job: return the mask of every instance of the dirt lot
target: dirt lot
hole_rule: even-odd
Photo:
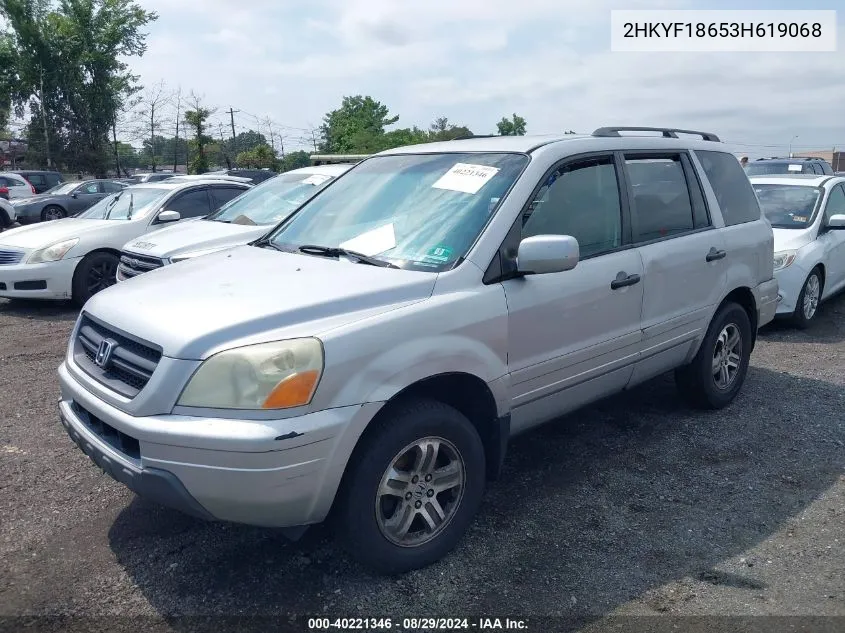
[[[76,314],[66,306],[0,303],[0,615],[49,614],[90,617],[111,629],[149,631],[153,621],[120,616],[161,616],[157,630],[187,631],[199,621],[166,618],[183,615],[283,615],[272,630],[285,630],[288,614],[380,617],[469,615],[528,619],[528,631],[584,626],[592,630],[631,630],[632,616],[662,616],[635,620],[654,627],[679,615],[843,616],[818,622],[812,629],[845,631],[845,298],[823,306],[818,324],[806,334],[775,325],[763,330],[742,395],[730,408],[716,414],[690,411],[679,402],[668,376],[518,439],[511,447],[504,478],[489,489],[482,512],[459,549],[442,563],[398,579],[372,577],[337,551],[323,528],[312,529],[299,543],[290,544],[274,531],[200,522],[142,501],[98,471],[70,441],[57,420],[55,374]],[[0,629],[18,630],[22,621],[0,617]]]

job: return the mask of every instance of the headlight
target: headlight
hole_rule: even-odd
[[[200,256],[214,253],[223,250],[228,247],[221,247],[217,248],[207,249],[182,253],[181,253],[169,258],[170,263],[175,263]]]
[[[33,252],[28,258],[27,263],[33,264],[38,263],[54,262],[62,259],[67,254],[70,249],[78,243],[79,237],[59,242]]]
[[[317,338],[302,338],[242,347],[221,352],[205,360],[194,374],[179,398],[178,405],[194,407],[230,409],[283,409],[305,405],[310,403],[321,376],[324,362],[322,344]]]
[[[774,253],[774,270],[776,271],[788,267],[795,261],[796,255],[796,250],[788,250]]]

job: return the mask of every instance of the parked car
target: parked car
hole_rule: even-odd
[[[231,176],[224,174],[212,174],[208,175],[202,174],[204,175],[174,175],[164,181],[169,182],[187,182],[197,180],[202,180],[210,178],[213,178],[217,180],[221,180],[253,184],[252,180],[248,178],[235,176]]]
[[[166,227],[124,246],[117,275],[117,281],[124,281],[137,275],[179,261],[244,244],[260,237],[335,178],[349,169],[352,165],[329,165],[292,170],[262,183],[230,201],[202,221]]]
[[[163,181],[178,175],[169,170],[169,172],[165,172],[143,173],[135,174],[127,179],[132,184],[139,184]]]
[[[56,186],[64,182],[62,175],[58,172],[54,171],[30,170],[16,170],[14,173],[25,178],[34,188],[36,194],[43,193]]]
[[[779,284],[779,300],[777,314],[790,318],[793,324],[801,328],[807,328],[815,317],[820,303],[845,288],[845,193],[845,177],[796,175],[755,177],[750,179],[765,215],[773,227],[775,275]]]
[[[75,215],[87,209],[110,194],[123,190],[128,185],[112,180],[88,180],[63,183],[44,193],[27,198],[14,201],[18,220],[22,225],[36,222],[56,220]]]
[[[36,195],[34,186],[21,176],[13,173],[0,172],[0,199],[7,200],[13,200],[27,198]]]
[[[764,175],[789,174],[803,174],[834,175],[831,165],[823,159],[817,158],[801,158],[763,158],[747,163],[745,167],[746,173],[749,177]]]
[[[247,178],[254,184],[258,184],[274,177],[278,175],[278,172],[267,169],[232,169],[209,172],[209,175],[219,176],[224,175]]]
[[[215,195],[218,190],[229,191],[234,187],[244,192],[250,185],[210,180],[187,183],[153,183],[131,186],[102,200],[77,216],[46,223],[14,228],[0,234],[0,297],[36,299],[71,299],[78,305],[83,305],[92,295],[114,284],[121,246],[128,241],[173,222],[186,221],[207,215],[219,206]]]
[[[15,223],[16,217],[14,207],[6,200],[0,198],[0,232],[11,227]]]
[[[777,305],[772,231],[738,162],[714,134],[700,133],[704,141],[678,137],[677,130],[660,130],[670,138],[622,135],[627,128],[602,128],[590,135],[504,136],[443,142],[387,150],[358,164],[254,243],[167,266],[93,296],[80,314],[59,372],[61,421],[81,449],[114,478],[151,500],[206,518],[294,529],[332,517],[338,536],[354,557],[383,572],[398,572],[424,566],[446,555],[458,542],[480,506],[486,482],[499,473],[509,438],[597,399],[674,369],[682,395],[700,407],[721,408],[732,402],[744,382],[758,327],[772,321]],[[667,200],[634,189],[650,178],[666,180],[670,170],[687,193]]]

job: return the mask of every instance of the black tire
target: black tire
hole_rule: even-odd
[[[391,407],[381,415],[353,455],[339,491],[332,517],[333,528],[339,541],[354,559],[373,570],[387,574],[397,574],[427,566],[447,555],[458,543],[473,519],[481,503],[485,486],[485,454],[479,434],[467,418],[454,408],[440,402],[428,400],[415,400]],[[459,497],[453,489],[444,504],[440,492],[435,497],[444,509],[452,498],[453,508],[426,541],[411,545],[400,545],[388,539],[377,516],[385,508],[377,494],[389,467],[394,466],[394,458],[410,445],[426,438],[436,438],[447,441],[441,446],[440,452],[448,453],[454,449],[465,474]],[[414,513],[413,526],[424,520],[423,516],[410,509],[412,505],[428,510],[427,491],[422,488],[431,484],[411,483],[405,492],[397,493],[408,499],[406,507]],[[397,495],[397,506],[402,503]]]
[[[799,294],[796,304],[795,310],[790,319],[793,326],[800,329],[807,329],[815,319],[818,309],[824,287],[824,282],[822,273],[820,267],[815,267],[809,274]],[[817,286],[817,297],[811,313],[807,318],[804,308],[805,298],[814,279]]]
[[[42,210],[41,215],[41,221],[48,221],[65,218],[67,215],[66,211],[61,207],[57,205],[48,205]]]
[[[116,275],[119,259],[116,255],[106,252],[96,252],[88,255],[77,265],[72,282],[72,301],[76,306],[81,308],[94,294],[116,283]]]
[[[753,335],[749,316],[741,306],[732,302],[727,302],[721,306],[713,318],[696,356],[690,364],[675,370],[676,384],[681,395],[692,405],[704,409],[720,409],[731,403],[743,385],[746,376],[752,348],[752,339]],[[724,332],[733,332],[734,329],[739,333],[740,339],[737,345],[741,352],[736,372],[726,387],[720,387],[713,367],[716,356],[723,348],[720,337]]]

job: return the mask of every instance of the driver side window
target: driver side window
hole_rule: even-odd
[[[522,238],[538,235],[568,235],[577,238],[581,259],[605,253],[618,248],[622,243],[622,223],[620,197],[616,169],[611,156],[589,159],[569,164],[552,173],[539,191],[523,216]]]
[[[193,218],[208,215],[211,211],[207,190],[205,189],[187,191],[179,195],[169,202],[164,209],[179,212],[182,218]]]
[[[829,220],[831,216],[839,214],[845,214],[845,189],[842,184],[838,185],[832,190],[828,200],[825,212],[825,223]]]

